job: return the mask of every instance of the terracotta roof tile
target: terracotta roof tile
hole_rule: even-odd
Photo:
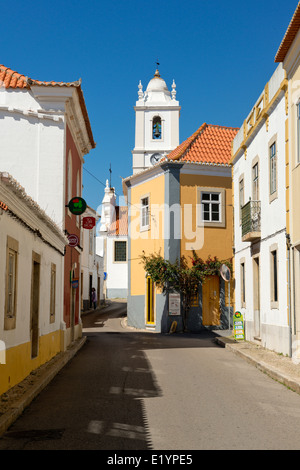
[[[30,78],[15,71],[1,64],[0,65],[0,81],[4,83],[5,88],[30,88],[30,85],[47,86],[68,86],[68,87],[72,86],[77,87],[81,85],[81,80],[76,81],[72,82],[67,82],[45,81],[35,80]]]
[[[196,132],[177,147],[167,156],[168,160],[172,160],[192,162],[203,163],[224,164],[228,164],[231,158],[231,144],[239,129],[230,127],[211,125],[204,123]]]
[[[3,65],[0,65],[0,81],[4,84],[5,88],[25,88],[28,86],[27,83],[27,78],[23,75],[22,75]]]
[[[92,148],[96,148],[96,144],[94,141],[93,135],[89,119],[81,86],[81,79],[73,82],[66,82],[46,81],[34,80],[24,75],[20,74],[5,66],[0,64],[0,86],[3,84],[5,88],[26,88],[30,89],[30,86],[37,85],[35,86],[64,87],[75,87],[77,91],[81,108],[89,137]]]
[[[116,209],[116,217],[114,221],[111,224],[108,230],[108,236],[114,236],[121,235],[126,236],[128,233],[128,210],[127,206],[117,206]]]
[[[293,42],[299,30],[300,26],[300,2],[299,2],[292,18],[281,43],[275,57],[275,62],[281,62],[284,60],[287,53]]]

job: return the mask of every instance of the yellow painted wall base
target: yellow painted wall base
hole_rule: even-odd
[[[6,364],[0,364],[0,394],[2,394],[25,379],[31,372],[50,360],[57,354],[60,352],[61,337],[60,336],[61,332],[59,330],[46,335],[39,337],[39,353],[37,357],[31,359],[31,342],[25,343],[9,349],[5,351]]]

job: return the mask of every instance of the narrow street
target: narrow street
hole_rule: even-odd
[[[126,303],[112,303],[109,307],[83,316],[84,334],[88,337],[85,345],[33,402],[0,440],[0,450],[114,450],[118,451],[167,450],[177,451],[227,449],[298,449],[300,430],[300,396],[270,378],[226,349],[218,346],[213,342],[213,332],[196,335],[161,335],[124,329],[120,321],[126,314]]]

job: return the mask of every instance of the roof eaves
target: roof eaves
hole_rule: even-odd
[[[174,161],[182,159],[186,154],[189,150],[194,142],[207,126],[207,124],[203,123],[194,133],[181,144],[171,152],[170,153],[167,157],[169,161]],[[174,153],[174,157],[170,156]],[[176,150],[178,150],[178,155],[176,151]]]
[[[298,2],[298,4],[293,16],[288,27],[280,45],[275,57],[275,62],[283,62],[297,34],[300,27],[300,2]]]

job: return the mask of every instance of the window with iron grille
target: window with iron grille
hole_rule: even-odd
[[[127,260],[127,245],[126,241],[115,241],[114,260],[116,262],[126,262]]]

